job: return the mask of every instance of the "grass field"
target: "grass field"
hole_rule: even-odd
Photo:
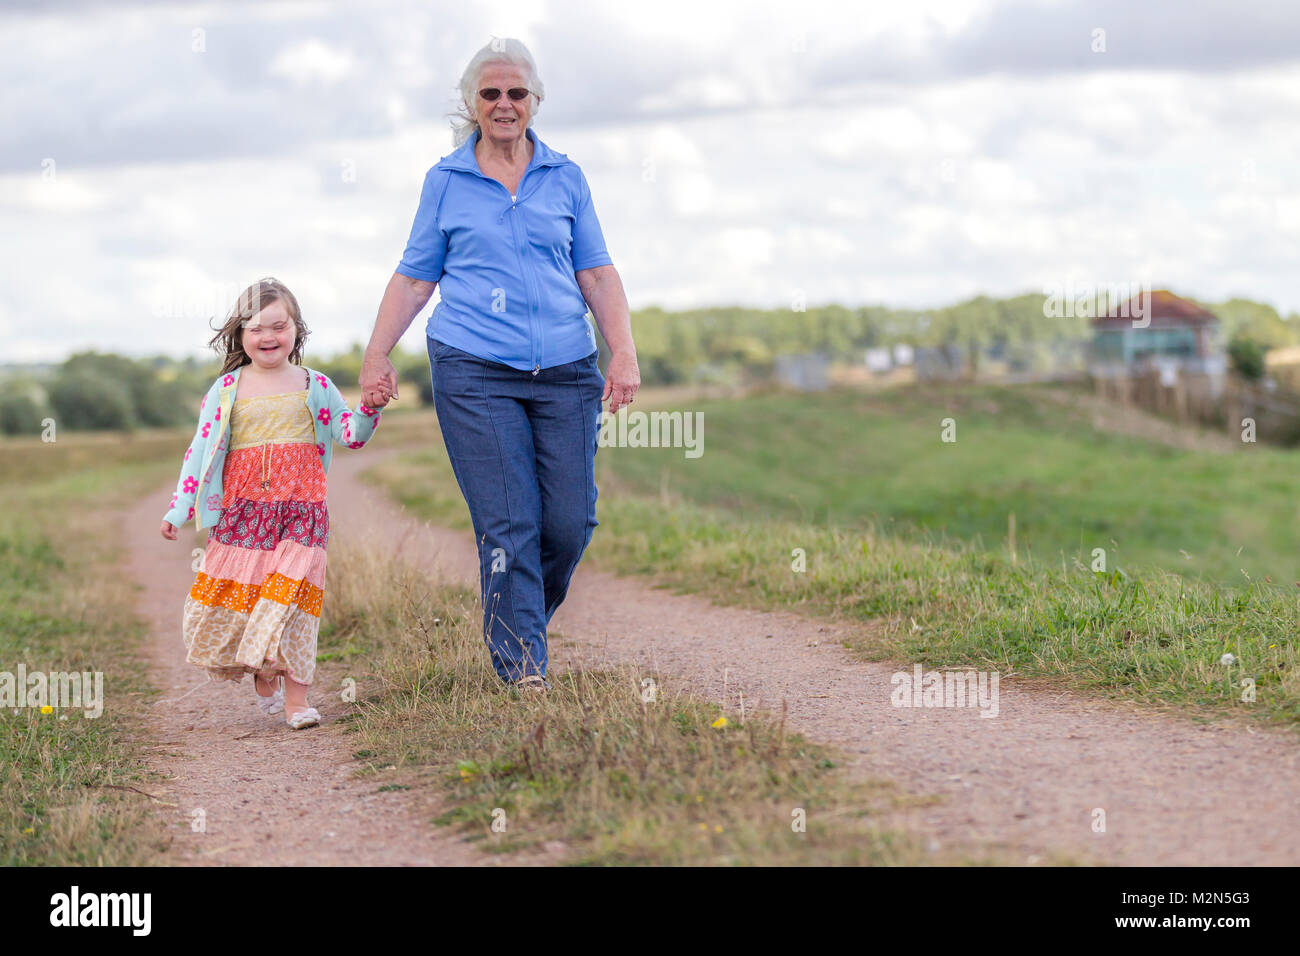
[[[1183,451],[1095,431],[1084,417],[1029,390],[958,389],[880,393],[772,394],[694,406],[705,413],[705,454],[688,460],[680,449],[604,448],[597,454],[600,522],[589,553],[600,564],[735,603],[792,608],[874,622],[854,644],[864,657],[969,666],[1057,678],[1141,700],[1300,724],[1300,681],[1296,645],[1297,614],[1288,477],[1295,453],[1252,447],[1234,455]],[[437,444],[406,456],[373,476],[399,500],[430,520],[465,528],[469,521],[443,452]],[[957,442],[940,442],[941,421],[951,416],[957,422]],[[1014,557],[1005,539],[1011,511],[1018,530]],[[1093,571],[1093,547],[1106,549],[1106,570]],[[803,549],[807,570],[794,571],[794,549]]]
[[[103,672],[103,715],[87,719],[79,709],[19,707],[0,709],[0,759],[5,777],[4,798],[0,803],[0,863],[7,865],[130,865],[158,863],[165,840],[142,793],[150,789],[142,755],[141,714],[152,693],[139,652],[143,631],[133,613],[134,590],[120,576],[121,543],[116,532],[116,511],[150,489],[180,460],[175,432],[142,432],[135,435],[71,435],[50,443],[25,439],[0,441],[0,490],[6,505],[0,513],[0,669],[15,675],[20,664],[31,672]]]
[[[393,565],[381,550],[341,539],[331,544],[333,558],[350,570],[336,579],[320,643],[351,661],[360,677],[357,709],[345,719],[354,734],[355,757],[381,788],[435,787],[447,808],[436,822],[450,826],[490,852],[538,852],[553,840],[565,845],[564,862],[582,865],[641,864],[850,865],[997,862],[996,854],[979,847],[927,850],[920,840],[888,826],[890,811],[918,802],[881,783],[848,779],[837,752],[788,732],[779,716],[745,716],[700,701],[676,689],[670,676],[629,669],[551,673],[553,689],[544,700],[524,699],[501,685],[484,652],[476,595],[434,587],[418,569]],[[793,828],[797,810],[805,814],[806,830]],[[495,815],[502,821],[499,833],[490,827]],[[645,680],[656,681],[648,700]]]
[[[1093,548],[1105,548],[1109,568],[1158,568],[1235,585],[1267,576],[1289,584],[1300,579],[1300,453],[1244,443],[1234,455],[1184,451],[1094,429],[1088,417],[1036,388],[897,389],[872,393],[848,390],[806,395],[765,394],[740,401],[698,403],[705,420],[705,454],[691,461],[675,449],[605,449],[618,480],[646,494],[666,488],[694,503],[796,520],[814,526],[847,529],[868,523],[914,540],[952,540],[1007,555],[1008,516],[1014,512],[1018,556],[1052,564],[1078,557],[1091,565]],[[956,442],[941,441],[941,421],[954,419]]]

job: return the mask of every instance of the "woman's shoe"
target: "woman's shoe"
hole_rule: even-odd
[[[315,708],[308,707],[303,710],[297,712],[287,718],[286,722],[291,728],[295,730],[318,725],[320,721],[321,717],[319,713]]]
[[[513,682],[513,685],[521,691],[528,691],[536,693],[544,693],[550,691],[550,685],[544,678],[539,675],[533,674],[524,676]]]
[[[284,694],[283,687],[279,686],[271,696],[257,695],[258,705],[264,715],[271,716],[281,713],[284,708]],[[254,674],[255,688],[258,678]]]

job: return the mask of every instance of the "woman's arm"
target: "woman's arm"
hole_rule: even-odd
[[[365,350],[359,382],[363,392],[363,402],[375,408],[383,408],[390,399],[398,398],[397,374],[388,357],[392,350],[432,295],[438,283],[416,279],[395,272],[388,283],[383,296],[369,343]]]
[[[614,413],[631,402],[641,382],[630,322],[629,306],[621,279],[613,265],[602,266],[576,271],[575,275],[580,291],[591,310],[600,331],[611,351],[603,399],[610,398],[609,412]]]

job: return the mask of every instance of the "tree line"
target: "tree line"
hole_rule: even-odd
[[[897,309],[880,306],[849,308],[837,305],[768,310],[740,307],[718,307],[673,311],[652,307],[634,311],[632,318],[643,382],[650,386],[768,376],[777,356],[818,351],[834,361],[861,362],[865,348],[906,344],[917,348],[952,346],[968,351],[1032,350],[1091,338],[1088,316],[1048,316],[1043,293],[998,299],[981,296],[937,309]],[[10,372],[0,390],[0,433],[38,434],[43,420],[54,417],[61,429],[123,430],[191,424],[197,413],[197,403],[219,370],[218,359],[131,358],[110,353],[84,352],[72,356],[48,373]],[[1235,358],[1300,343],[1300,315],[1283,316],[1266,304],[1236,297],[1223,303],[1198,302],[1220,318],[1222,341]],[[304,359],[346,389],[357,383],[364,348],[360,344],[330,357]],[[402,380],[419,387],[421,401],[432,402],[427,355],[396,349],[392,358]]]

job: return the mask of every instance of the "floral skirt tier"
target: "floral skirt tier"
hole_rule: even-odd
[[[245,673],[258,672],[264,676],[285,675],[301,683],[312,684],[325,579],[328,520],[326,505],[326,479],[305,390],[297,392],[237,399],[231,409],[230,444],[223,472],[224,495],[222,515],[209,534],[199,571],[185,603],[183,625],[188,662],[205,667],[213,678],[241,681]]]

